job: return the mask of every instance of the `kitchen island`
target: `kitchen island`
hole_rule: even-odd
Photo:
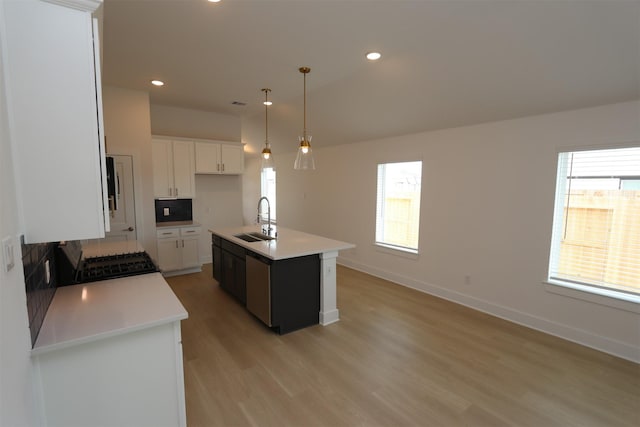
[[[339,313],[336,302],[336,260],[339,251],[354,248],[353,244],[281,227],[277,227],[274,234],[278,237],[268,240],[246,241],[243,237],[251,233],[260,233],[262,229],[258,225],[218,229],[211,229],[214,270],[214,277],[225,288],[225,279],[232,278],[241,285],[235,288],[226,287],[237,298],[251,311],[250,292],[254,275],[251,265],[255,265],[254,259],[262,259],[264,263],[271,265],[271,298],[286,299],[285,322],[288,315],[296,311],[288,310],[292,304],[299,306],[316,294],[319,299],[319,307],[314,315],[316,324],[327,325],[339,320]],[[296,322],[294,326],[288,326],[284,332],[307,325],[310,321]],[[272,299],[272,308],[277,310],[282,304]],[[261,320],[271,326],[267,320],[258,315]],[[316,282],[319,289],[314,289]],[[242,287],[246,284],[246,292]],[[286,274],[289,269],[292,274]]]
[[[32,351],[35,373],[35,389],[40,402],[42,420],[38,425],[61,426],[81,425],[158,426],[186,426],[186,420],[180,321],[189,315],[159,272],[57,288]]]

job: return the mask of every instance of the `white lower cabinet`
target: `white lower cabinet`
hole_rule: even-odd
[[[180,326],[180,320],[161,325],[44,353],[34,357],[34,367],[39,376],[36,388],[42,401],[43,425],[52,426],[126,426],[136,427],[185,426],[183,362]]]
[[[201,267],[199,252],[199,237],[201,233],[201,227],[196,226],[192,227],[177,227],[173,228],[165,227],[157,229],[157,240],[158,262],[160,268],[163,273],[195,271],[199,271]]]
[[[186,236],[182,237],[182,268],[186,268],[201,267],[199,256],[198,244],[199,238],[197,234],[192,236]]]

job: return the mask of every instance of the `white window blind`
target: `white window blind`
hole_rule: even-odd
[[[570,152],[559,153],[557,182],[549,273],[549,280],[562,281],[640,295],[640,147]]]
[[[376,228],[376,244],[414,253],[418,253],[421,183],[422,161],[378,164],[377,191]]]

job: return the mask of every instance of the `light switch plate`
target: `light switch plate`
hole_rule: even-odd
[[[6,273],[11,270],[15,265],[15,259],[13,242],[11,237],[7,237],[2,240],[2,248],[4,269]]]

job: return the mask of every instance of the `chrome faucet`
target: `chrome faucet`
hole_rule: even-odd
[[[267,223],[267,227],[262,226],[262,233],[268,236],[272,235],[271,234],[272,229],[273,230],[271,226],[270,207],[270,203],[267,197],[264,196],[259,199],[257,207],[257,223],[261,225],[261,212],[260,210],[262,201],[265,200],[267,203],[267,214],[268,218]]]

